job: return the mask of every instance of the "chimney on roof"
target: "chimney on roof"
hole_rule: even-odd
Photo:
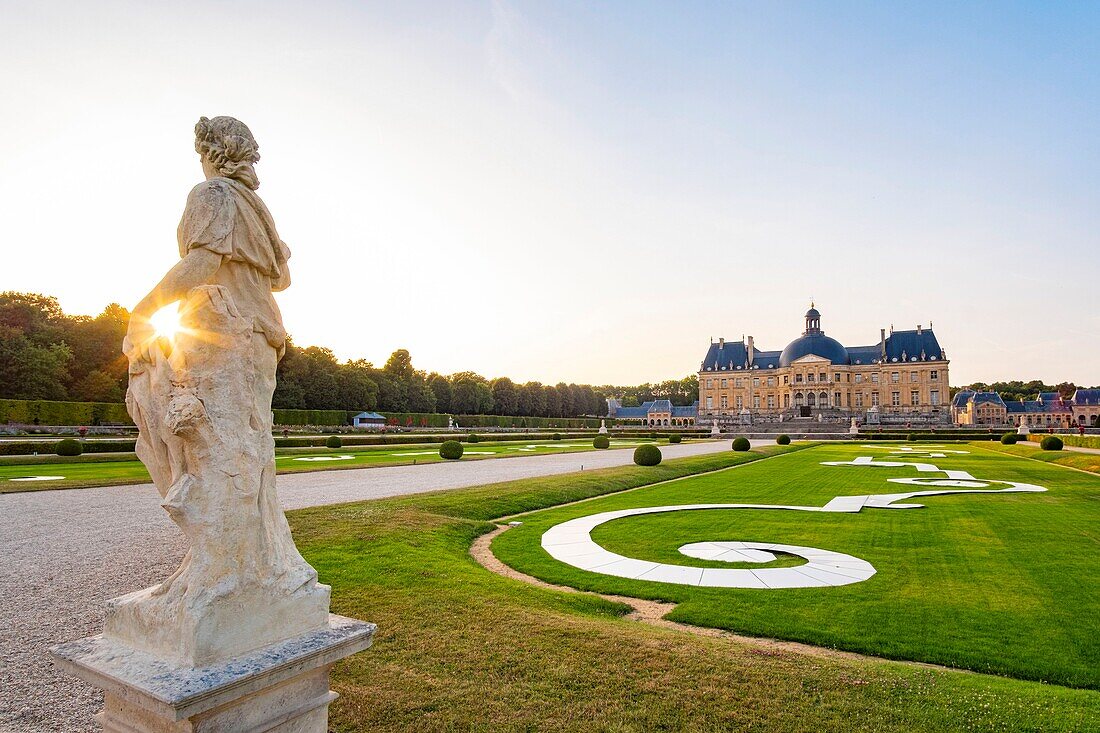
[[[748,362],[751,368],[754,360],[753,350],[754,352],[754,341],[751,335],[748,338],[747,346]]]
[[[719,340],[719,349],[723,349],[725,341],[724,337],[720,337]]]
[[[884,358],[886,351],[886,331],[883,327],[880,331],[880,353]]]
[[[922,328],[921,324],[918,324],[916,330],[916,331],[919,336],[922,332]]]

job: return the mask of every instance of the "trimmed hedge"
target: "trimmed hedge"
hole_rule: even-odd
[[[56,453],[58,443],[53,441],[0,441],[0,456],[7,455],[26,455],[50,453]],[[82,443],[83,453],[127,453],[134,452],[136,444],[135,440],[124,440],[120,441],[108,441],[100,442],[90,441]]]
[[[1062,450],[1064,445],[1063,441],[1060,437],[1053,435],[1047,435],[1040,441],[1040,446],[1043,450],[1050,451],[1058,451]]]
[[[332,435],[325,439],[325,447],[333,449],[341,448],[343,444],[341,438],[336,435]]]
[[[121,425],[133,425],[123,403],[73,402],[34,400],[0,400],[0,424],[14,423],[18,424],[71,426],[116,424]]]
[[[1082,436],[1078,435],[1062,434],[1060,436],[1065,446],[1100,449],[1100,436],[1092,435],[1088,435]],[[1038,442],[1044,437],[1036,432],[1028,436],[1028,439],[1034,442]]]
[[[779,445],[788,445],[791,443],[791,439],[789,435],[785,434],[779,434],[776,439],[776,443]]]
[[[467,442],[473,444],[479,443],[480,439],[477,434],[472,433],[467,436]]]
[[[633,457],[634,463],[640,466],[655,466],[660,464],[662,459],[662,454],[660,450],[656,445],[650,444],[646,444],[636,448]]]
[[[80,442],[71,438],[67,438],[58,442],[56,446],[56,454],[59,456],[65,456],[69,457],[82,455],[83,448]]]
[[[732,443],[732,450],[742,452],[750,450],[750,443],[748,439],[742,436],[734,439]]]
[[[442,443],[439,450],[440,457],[449,460],[458,460],[463,456],[464,449],[461,443],[455,440],[449,440]]]
[[[1013,445],[1017,443],[1020,436],[1016,433],[1011,432],[1007,432],[1001,436],[1000,443],[1006,445]]]
[[[682,439],[681,435],[678,433],[674,433],[669,436],[668,441],[671,444],[677,444],[681,443]]]
[[[608,449],[610,445],[610,440],[607,435],[597,435],[593,441],[593,447],[596,449]]]
[[[553,440],[558,441],[562,440],[562,435],[559,433],[554,432],[551,436],[552,441]]]

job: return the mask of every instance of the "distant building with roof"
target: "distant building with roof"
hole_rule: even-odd
[[[608,399],[608,417],[629,423],[635,423],[647,426],[664,426],[687,427],[696,425],[699,401],[689,406],[676,406],[671,404],[670,400],[664,399],[648,401],[637,407],[624,407],[619,399]]]
[[[1063,397],[1057,392],[1041,392],[1035,399],[1005,401],[996,392],[978,391],[963,388],[956,393],[952,401],[952,415],[955,422],[961,425],[1019,426],[1026,425],[1030,428],[1041,428],[1100,427],[1100,389],[1077,389],[1072,397]]]
[[[700,423],[739,423],[807,418],[836,421],[856,419],[868,422],[946,423],[950,418],[948,360],[931,327],[902,331],[881,329],[878,344],[846,347],[822,331],[820,312],[812,305],[805,315],[805,331],[781,351],[757,350],[752,336],[738,342],[712,341],[699,369]]]
[[[386,426],[387,420],[384,416],[376,412],[361,412],[352,418],[353,427],[360,428],[375,428],[380,429]]]

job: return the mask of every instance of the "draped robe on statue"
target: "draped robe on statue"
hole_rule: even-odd
[[[278,236],[270,213],[255,192],[233,179],[213,177],[192,189],[177,233],[181,257],[200,247],[222,256],[220,265],[208,284],[192,289],[181,303],[181,329],[171,346],[157,344],[151,364],[132,354],[127,409],[140,429],[137,450],[163,499],[162,505],[192,542],[181,567],[162,584],[109,601],[105,635],[146,651],[194,665],[210,664],[324,626],[328,623],[329,590],[297,551],[277,497],[271,405],[277,366],[287,337],[272,292],[287,287],[289,250]]]

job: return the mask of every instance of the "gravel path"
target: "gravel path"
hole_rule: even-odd
[[[184,539],[159,506],[159,497],[151,484],[90,489],[32,492],[0,495],[0,731],[18,733],[33,731],[97,731],[92,715],[102,706],[102,695],[84,683],[60,673],[52,666],[46,648],[57,643],[98,633],[102,630],[104,600],[156,583],[174,571],[185,551]],[[278,478],[281,499],[287,509],[380,498],[629,464],[632,450],[618,450],[283,475]],[[728,441],[663,446],[666,459],[728,450]]]

